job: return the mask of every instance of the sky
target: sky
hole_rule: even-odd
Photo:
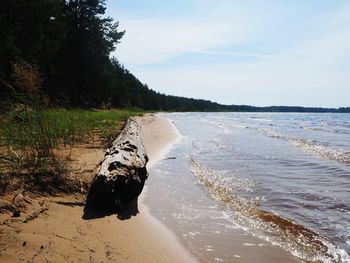
[[[224,104],[267,106],[273,105],[339,107],[350,106],[350,1],[328,0],[212,0],[107,0],[107,14],[119,22],[119,29],[127,31],[113,55],[141,81],[152,89],[166,94],[205,99]]]

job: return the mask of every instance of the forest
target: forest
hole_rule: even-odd
[[[350,108],[331,109],[276,106],[278,107],[257,107],[242,105],[223,105],[206,100],[180,97],[161,94],[151,89],[119,63],[118,59],[110,56],[126,32],[118,30],[118,22],[105,15],[106,8],[104,0],[0,0],[0,93],[1,109],[6,108],[8,102],[12,102],[19,94],[28,93],[31,87],[18,81],[18,75],[22,75],[30,83],[33,78],[39,83],[38,92],[41,102],[52,107],[79,108],[138,108],[146,110],[167,111],[233,111],[312,112],[350,112]]]

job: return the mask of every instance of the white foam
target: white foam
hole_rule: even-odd
[[[243,243],[243,246],[248,246],[249,247],[256,246],[256,244],[248,243]]]

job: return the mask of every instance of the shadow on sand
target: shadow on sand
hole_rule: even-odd
[[[136,216],[139,212],[138,207],[138,198],[135,198],[135,199],[125,204],[121,207],[113,209],[105,209],[96,207],[86,204],[84,208],[84,213],[82,217],[85,220],[89,220],[101,218],[108,216],[110,216],[116,214],[119,220],[127,220],[131,218],[132,216]]]

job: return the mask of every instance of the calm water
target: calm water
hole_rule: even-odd
[[[191,244],[202,242],[203,251],[209,252],[215,250],[215,243],[209,245],[203,241],[207,235],[217,233],[217,240],[226,233],[223,229],[239,229],[268,243],[280,247],[303,260],[315,259],[325,262],[350,262],[350,114],[238,113],[176,113],[162,115],[172,121],[184,137],[168,155],[177,159],[162,160],[150,173],[161,174],[166,192],[175,200],[173,204],[175,213],[167,218],[159,208],[157,215],[165,220],[176,220],[178,231],[185,241]],[[224,261],[231,257],[214,257],[215,261]],[[202,219],[209,214],[211,219]]]

